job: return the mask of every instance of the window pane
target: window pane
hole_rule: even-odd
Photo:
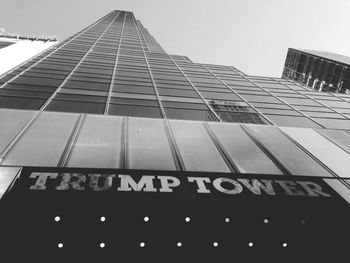
[[[350,155],[312,129],[300,128],[280,128],[300,144],[313,155],[328,167],[341,177],[350,177],[349,173],[350,169]]]
[[[350,187],[349,189],[350,184],[350,180],[344,180],[342,183],[340,180],[334,179],[324,179],[325,182],[329,185],[341,196],[350,204]],[[343,183],[344,181],[345,183],[345,184]],[[347,183],[347,187],[346,185]]]
[[[73,101],[61,100],[57,100],[53,99],[48,105],[45,109],[45,110],[50,111],[59,111],[68,112],[85,113],[89,113],[100,114],[104,113],[105,103],[95,103],[84,101]]]
[[[208,135],[202,123],[195,122],[170,121],[172,129],[174,133],[176,142],[178,146],[187,171],[195,171],[218,172],[230,172],[228,167]]]
[[[139,117],[158,118],[162,118],[162,115],[159,107],[144,106],[126,105],[122,105],[110,104],[109,106],[109,110],[108,114],[111,115],[126,116]]]
[[[7,146],[20,130],[31,116],[33,116],[34,112],[26,111],[0,109],[0,120],[1,118],[0,127],[0,154],[4,150],[6,146]]]
[[[30,166],[57,166],[58,163],[62,155],[78,117],[77,114],[54,113],[42,112],[38,118],[30,127],[15,145],[14,147],[5,158],[2,164],[7,165]]]
[[[299,127],[318,128],[322,128],[322,127],[309,119],[305,117],[290,116],[276,115],[268,114],[264,114],[264,115],[277,125],[280,126],[288,126]]]
[[[164,108],[167,118],[172,119],[194,120],[211,121],[217,121],[216,117],[215,116],[211,111],[207,110],[184,109],[178,108]]]
[[[271,160],[250,138],[243,130],[239,125],[227,125],[216,123],[210,123],[209,125],[212,129],[220,142],[236,165],[242,173],[249,173],[272,174],[283,174]]]
[[[332,175],[322,167],[311,157],[303,151],[298,147],[275,127],[262,126],[254,125],[246,126],[250,132],[272,153],[291,173],[295,175],[318,176],[325,176],[332,177]]]
[[[128,155],[129,164],[126,168],[133,169],[142,169],[165,170],[176,170],[175,164],[164,127],[163,120],[158,120],[135,118],[129,118],[129,128],[128,132],[129,140],[128,150],[129,156]]]
[[[16,167],[0,167],[0,200],[7,190],[12,183],[15,178],[19,172],[20,170],[20,168]]]
[[[350,135],[344,131],[337,130],[333,130],[319,129],[317,131],[337,145],[349,153],[350,153]]]
[[[74,145],[69,159],[67,163],[67,167],[115,168],[121,168],[122,132],[122,118],[119,117],[88,115],[85,120],[75,144]]]

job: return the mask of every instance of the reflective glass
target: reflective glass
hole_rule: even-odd
[[[129,118],[128,137],[128,163],[127,168],[132,169],[142,169],[165,170],[176,170],[174,161],[164,126],[163,120],[157,120],[137,118]]]
[[[283,174],[271,160],[252,140],[243,130],[239,125],[230,125],[219,123],[210,123],[209,125],[224,148],[238,168],[242,173],[250,173],[273,174]]]
[[[0,112],[0,120],[1,118],[0,127],[0,154],[4,150],[7,145],[11,142],[16,135],[24,125],[34,113],[35,112],[27,111],[11,110],[1,109]]]
[[[122,124],[123,118],[110,116],[88,115],[84,121],[76,141],[72,149],[69,160],[67,162],[67,167],[80,167],[103,168],[121,168],[122,148]]]
[[[218,151],[214,144],[211,140],[202,123],[198,122],[170,121],[171,127],[173,131],[177,145],[180,151],[181,156],[183,160],[187,171],[195,171],[218,172],[231,172]]]
[[[0,167],[0,200],[2,197],[11,185],[17,174],[19,173],[20,169],[21,168],[15,167]]]
[[[76,114],[54,113],[42,112],[40,115],[14,146],[10,152],[6,155],[2,164],[7,165],[30,166],[57,166],[72,132],[78,117],[79,116]]]
[[[341,177],[346,177],[350,178],[350,155],[315,131],[311,129],[301,128],[280,128],[285,132],[319,160]]]
[[[326,137],[341,148],[349,153],[350,153],[350,135],[344,131],[336,130],[318,129],[320,130],[317,130],[319,133]]]
[[[316,128],[320,128],[323,126],[321,126],[309,119],[305,117],[293,116],[280,115],[264,114],[264,116],[265,116],[277,125],[280,126],[284,126],[301,127]]]
[[[257,138],[259,142],[263,144],[281,163],[290,172],[295,175],[316,176],[323,176],[332,177],[332,175],[315,161],[314,159],[302,150],[295,144],[276,127],[255,125],[246,125],[251,134]]]

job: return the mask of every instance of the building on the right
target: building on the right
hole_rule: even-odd
[[[310,50],[289,48],[283,69],[282,78],[288,79],[307,85],[312,88],[319,91],[341,93],[350,93],[350,58],[345,56],[329,52],[323,51]]]

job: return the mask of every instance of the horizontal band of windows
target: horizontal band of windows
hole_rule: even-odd
[[[91,90],[104,91],[108,91],[110,86],[109,83],[91,82],[78,81],[68,80],[64,85],[63,87],[68,88],[77,88]]]
[[[165,80],[155,80],[156,83],[163,84],[175,85],[180,86],[184,85],[185,86],[190,86],[192,85],[188,82],[183,81],[179,81],[173,80],[175,81]]]
[[[162,101],[162,104],[164,108],[178,108],[189,109],[206,110],[210,110],[204,102],[200,103],[190,103],[182,102],[166,101]]]
[[[159,107],[159,104],[157,100],[156,99],[150,100],[145,99],[141,99],[125,98],[111,97],[110,103],[116,104],[139,105],[152,106]]]
[[[89,80],[89,79],[93,81],[94,81],[95,78],[97,82],[106,82],[103,80],[109,80],[109,83],[112,77],[110,74],[103,74],[89,73],[78,71],[73,71],[75,72],[71,75],[78,78],[81,78]]]
[[[106,84],[110,84],[111,80],[111,76],[108,78],[100,78],[92,76],[91,77],[85,76],[79,76],[78,74],[74,74],[74,73],[70,76],[69,80],[74,81],[81,81],[91,83],[97,83]]]
[[[255,95],[270,96],[270,94],[262,90],[234,90],[240,95]]]
[[[159,95],[164,96],[170,96],[187,97],[195,97],[193,98],[199,97],[199,96],[196,91],[192,90],[176,89],[171,89],[159,88],[159,87],[157,88]]]
[[[137,117],[158,118],[162,118],[162,116],[161,111],[159,107],[145,106],[125,105],[118,105],[111,103],[109,105],[108,115],[124,116]]]
[[[277,125],[279,126],[298,127],[317,128],[323,128],[315,122],[311,120],[306,117],[293,116],[285,115],[263,114],[265,116],[271,120]]]
[[[53,93],[56,89],[56,87],[41,86],[24,84],[18,84],[8,83],[3,87],[6,89],[23,90],[27,91],[42,92],[49,92]]]
[[[302,116],[302,114],[297,111],[293,110],[283,109],[277,109],[261,108],[257,108],[261,113],[266,114],[284,115],[297,116]]]
[[[264,124],[269,124],[269,122],[261,115],[256,113],[242,112],[232,112],[218,111],[216,112],[224,122],[237,123],[245,123]]]
[[[114,77],[116,81],[126,81],[143,82],[147,82],[152,83],[152,80],[149,76],[149,78],[133,77],[120,76],[116,76]]]
[[[178,108],[164,108],[167,118],[171,119],[188,120],[212,121],[218,121],[214,114],[211,111],[207,110],[188,109]]]
[[[22,97],[33,98],[37,98],[48,99],[51,95],[53,93],[49,92],[36,92],[25,90],[8,89],[5,87],[1,89],[0,90],[0,96],[13,96]]]
[[[100,96],[96,96],[77,94],[58,93],[57,93],[54,99],[64,100],[77,101],[97,102],[102,103],[106,103],[107,99],[107,97]]]
[[[248,95],[239,93],[240,96],[246,100],[250,102],[261,102],[278,103],[282,103],[279,100],[273,97],[269,96],[250,95]]]
[[[328,118],[343,119],[347,119],[347,118],[339,114],[334,112],[330,113],[326,112],[318,112],[308,111],[304,111],[302,112],[310,117],[323,118]]]
[[[89,67],[79,66],[76,70],[75,72],[80,73],[87,73],[103,75],[107,75],[111,76],[113,71],[110,69],[99,69],[91,67],[91,68]]]
[[[163,101],[168,101],[179,102],[196,103],[203,103],[204,101],[200,98],[193,98],[178,96],[160,96],[160,99]]]
[[[81,89],[65,88],[61,88],[59,91],[59,93],[64,94],[72,94],[85,95],[96,96],[100,96],[104,97],[108,96],[108,92],[106,91],[88,90]]]
[[[151,81],[147,82],[135,81],[126,80],[114,79],[114,86],[117,85],[124,85],[129,86],[127,85],[136,86],[152,87],[154,86],[152,82]]]
[[[154,95],[145,94],[135,93],[128,93],[116,92],[112,92],[112,97],[124,98],[128,98],[143,99],[155,100],[158,98]]]
[[[69,73],[62,75],[64,74],[57,75],[59,74],[54,74],[38,73],[30,71],[26,71],[28,72],[25,72],[20,76],[25,77],[33,77],[47,79],[54,79],[63,81],[68,75]]]
[[[148,71],[139,72],[131,71],[122,71],[118,70],[115,75],[115,77],[120,77],[137,78],[143,78],[150,79],[150,75]]]
[[[71,72],[75,66],[76,65],[66,65],[50,64],[44,63],[40,63],[34,68],[39,68],[51,70],[59,70]]]
[[[19,109],[38,110],[46,101],[46,99],[36,98],[31,98],[10,96],[0,96],[0,108],[8,108]]]
[[[145,86],[129,85],[123,85],[119,83],[115,84],[117,85],[113,85],[112,91],[115,92],[122,92],[131,93],[150,94],[155,94],[154,88],[149,86]]]
[[[46,106],[45,110],[48,111],[70,112],[81,113],[102,114],[103,114],[105,107],[105,103],[96,103],[84,101],[74,101],[60,100],[54,99]]]
[[[202,87],[194,86],[198,89],[197,90],[205,92],[209,92],[226,93],[232,93],[232,91],[228,88],[224,87],[226,86],[220,87],[210,88],[206,87]]]
[[[209,99],[215,99],[232,100],[240,100],[242,99],[233,93],[225,93],[211,92],[201,91],[200,93],[204,98]]]
[[[56,70],[47,69],[39,68],[31,68],[28,72],[32,73],[45,74],[59,75],[66,76],[70,73],[70,71]]]
[[[235,105],[234,103],[230,104],[216,104],[210,103],[211,106],[214,111],[215,109],[215,112],[223,111],[224,112],[245,112],[256,113],[256,111],[252,108],[248,106],[243,106]]]
[[[25,84],[32,85],[45,86],[58,87],[62,81],[63,80],[57,79],[53,79],[45,78],[47,79],[32,77],[26,77],[20,76],[18,77],[12,81],[11,82],[11,83],[18,84]]]

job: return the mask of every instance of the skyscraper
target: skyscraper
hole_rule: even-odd
[[[0,139],[1,225],[6,226],[1,246],[12,252],[19,248],[28,253],[40,247],[41,253],[58,256],[72,255],[81,258],[96,256],[101,260],[107,257],[130,261],[143,260],[169,261],[172,256],[192,260],[243,258],[247,260],[261,258],[261,252],[277,255],[301,255],[315,259],[333,254],[335,250],[346,248],[341,239],[347,235],[350,196],[349,175],[350,167],[349,102],[345,94],[320,94],[305,86],[285,79],[249,76],[234,67],[195,63],[185,56],[167,54],[130,11],[113,11],[86,28],[0,78]],[[38,241],[32,243],[33,235]]]
[[[306,85],[316,90],[328,92],[343,93],[350,94],[350,58],[345,56],[329,52],[321,51],[309,50],[293,49],[289,48],[288,51],[282,75],[283,78],[292,80]]]

